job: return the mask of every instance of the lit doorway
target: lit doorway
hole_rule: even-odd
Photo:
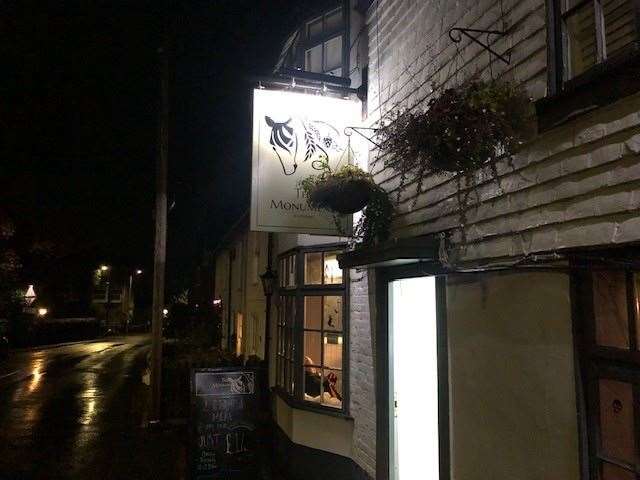
[[[435,277],[416,277],[396,280],[388,282],[388,292],[389,424],[389,479],[394,480],[436,479],[445,480],[448,475],[443,475],[442,444],[447,451],[446,430],[446,405],[440,405],[439,399],[446,399],[446,390],[438,376],[446,377],[446,368],[438,368],[439,352],[446,365],[446,336],[438,321],[438,288],[444,288]],[[440,423],[444,423],[444,428],[439,428]]]

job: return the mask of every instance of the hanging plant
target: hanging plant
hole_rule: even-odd
[[[328,163],[324,162],[320,174],[307,177],[300,182],[300,186],[306,199],[311,207],[324,209],[330,211],[336,215],[336,224],[340,232],[346,234],[343,230],[339,216],[357,212],[363,210],[362,214],[358,222],[354,227],[353,238],[362,246],[368,246],[386,240],[389,236],[390,225],[393,214],[393,206],[386,192],[374,182],[372,175],[354,165],[348,164],[341,167],[334,172],[330,168]]]
[[[525,89],[511,82],[493,81],[469,81],[458,87],[445,90],[440,96],[429,101],[427,109],[422,112],[402,112],[381,126],[378,132],[378,139],[382,152],[386,154],[385,165],[400,174],[400,192],[409,180],[416,180],[416,195],[421,192],[424,179],[430,174],[459,173],[468,177],[480,167],[489,164],[497,179],[496,161],[500,158],[512,156],[522,143],[527,131],[530,114],[530,102]]]

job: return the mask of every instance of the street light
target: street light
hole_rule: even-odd
[[[270,331],[271,303],[272,296],[277,282],[277,274],[272,270],[270,261],[268,262],[266,271],[259,276],[262,284],[266,304],[265,319],[264,352],[264,359],[268,374],[269,357]],[[271,236],[269,239],[269,244],[271,244]],[[269,259],[272,257],[269,253]]]
[[[109,270],[109,266],[105,265],[101,265],[100,268],[100,270],[103,272],[107,272],[105,271]]]
[[[263,290],[265,297],[269,298],[273,294],[275,285],[277,278],[276,273],[272,270],[270,264],[264,273],[260,275],[260,279],[262,284]]]
[[[40,317],[44,317],[48,312],[48,309],[43,307],[42,307],[38,309],[38,314]]]

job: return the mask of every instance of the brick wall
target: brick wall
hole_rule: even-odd
[[[572,247],[614,244],[640,240],[640,164],[640,95],[634,95],[609,106],[592,111],[534,138],[514,157],[512,166],[505,162],[498,167],[500,186],[488,170],[477,172],[476,187],[470,196],[464,235],[461,231],[457,197],[458,181],[453,175],[428,178],[416,201],[413,186],[404,189],[393,226],[395,237],[407,237],[446,231],[456,247],[453,254],[460,261],[516,257],[533,252],[549,251]],[[372,4],[367,19],[369,27],[369,120],[371,124],[399,108],[420,109],[444,87],[458,83],[477,71],[487,78],[492,74],[523,83],[534,100],[544,97],[547,91],[545,5],[543,0],[503,0],[443,1],[381,0]],[[493,47],[499,52],[512,52],[511,63],[508,67],[495,59],[490,63],[488,53],[465,39],[458,47],[449,39],[448,31],[453,25],[483,29],[502,28],[502,10],[510,34],[494,42]],[[372,163],[371,169],[379,183],[393,196],[398,190],[399,177],[383,168],[381,161]]]
[[[374,352],[373,343],[374,333],[372,320],[374,316],[370,314],[370,307],[369,279],[366,272],[358,272],[352,269],[350,289],[350,412],[354,420],[354,427],[352,451],[353,459],[366,473],[375,479],[376,435],[376,417],[374,375]]]

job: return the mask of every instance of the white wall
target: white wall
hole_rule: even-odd
[[[579,480],[578,440],[569,285],[568,275],[558,273],[511,273],[468,276],[451,276],[448,281],[447,295],[450,373],[452,479],[457,480]]]

